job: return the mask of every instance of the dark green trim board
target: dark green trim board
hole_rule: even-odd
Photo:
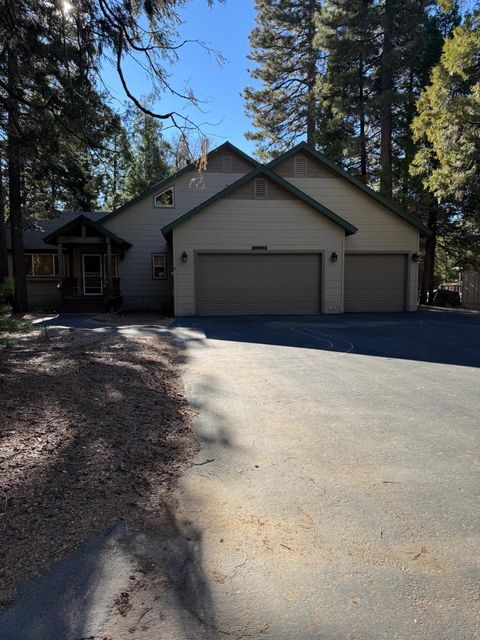
[[[290,183],[279,176],[264,166],[258,166],[258,167],[213,196],[162,228],[162,233],[166,236],[176,227],[211,205],[234,191],[241,186],[252,180],[258,176],[262,175],[271,180],[322,215],[326,217],[344,229],[347,235],[354,234],[358,229],[333,212],[316,201]]]
[[[117,236],[105,228],[98,222],[93,221],[84,215],[80,215],[61,227],[56,228],[53,232],[43,238],[43,241],[47,244],[57,245],[58,241],[58,237],[62,235],[68,235],[69,231],[77,227],[79,223],[85,223],[86,226],[96,231],[102,236],[107,237],[120,246],[129,249],[132,245],[130,243]]]
[[[283,161],[300,151],[306,152],[315,158],[321,163],[343,178],[347,180],[366,194],[374,199],[379,203],[415,227],[425,235],[430,235],[431,231],[417,219],[403,211],[399,205],[385,198],[380,194],[372,189],[340,167],[335,164],[313,147],[305,142],[301,142],[291,149],[268,163],[266,167],[273,168]]]
[[[196,168],[196,163],[192,162],[175,173],[170,175],[152,187],[146,190],[120,207],[115,210],[101,221],[102,224],[116,216],[146,197],[154,194],[159,190],[170,185],[170,183],[182,175]],[[207,160],[213,157],[222,151],[227,150],[231,151],[239,156],[254,167],[259,166],[258,162],[231,143],[227,141],[207,154]]]

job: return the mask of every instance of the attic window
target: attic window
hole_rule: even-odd
[[[254,195],[255,199],[267,199],[267,181],[263,178],[257,178],[254,182]]]
[[[307,174],[307,158],[303,156],[296,156],[294,159],[294,177],[305,177]]]
[[[168,208],[174,207],[174,188],[170,187],[156,196],[155,195],[154,202],[154,206],[161,208],[166,207],[170,207]]]
[[[226,173],[231,173],[232,171],[233,163],[233,159],[231,155],[226,155],[225,153],[222,158],[222,171]]]

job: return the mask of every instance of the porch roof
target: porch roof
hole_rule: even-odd
[[[51,245],[58,245],[60,237],[65,238],[69,244],[80,244],[83,242],[88,242],[87,238],[98,237],[109,238],[113,244],[122,249],[127,249],[133,246],[129,242],[117,236],[96,222],[82,214],[58,228],[43,238],[44,242]],[[83,229],[90,230],[90,235],[86,237],[82,232]],[[76,229],[80,229],[80,235],[75,235]]]

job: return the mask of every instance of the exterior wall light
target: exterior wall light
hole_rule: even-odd
[[[188,254],[184,251],[181,256],[181,260],[184,264],[185,263],[188,261]]]
[[[332,252],[330,258],[333,263],[337,262],[338,258],[338,254],[336,252]]]
[[[418,253],[416,253],[416,252],[412,254],[411,258],[414,263],[416,263],[418,262],[420,257]]]

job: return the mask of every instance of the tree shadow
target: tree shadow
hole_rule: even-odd
[[[33,348],[21,345],[3,353],[0,372],[5,411],[0,424],[0,462],[3,468],[1,487],[6,502],[0,523],[2,566],[0,578],[4,607],[13,603],[16,583],[30,578],[50,567],[42,577],[24,585],[16,605],[0,617],[1,638],[86,638],[110,619],[113,595],[117,600],[114,613],[121,621],[133,593],[143,593],[137,583],[155,578],[158,583],[158,600],[175,612],[176,624],[188,628],[198,627],[196,637],[213,623],[213,609],[201,560],[201,536],[192,523],[179,522],[172,490],[177,479],[191,464],[198,447],[192,428],[192,411],[184,395],[178,372],[178,358],[186,359],[181,345],[153,350],[158,334],[133,340],[119,332],[85,332],[85,340],[75,340],[82,332],[65,332],[45,343],[40,335]],[[218,435],[223,447],[230,445],[225,426]],[[156,625],[167,624],[158,611]],[[149,616],[159,608],[154,600]]]
[[[386,358],[399,359],[474,367],[480,367],[480,314],[461,310],[440,310],[436,309],[407,313],[386,313],[302,316],[242,316],[220,317],[187,317],[178,319],[173,327],[201,332],[210,340],[219,340],[258,344],[263,344],[342,353],[351,353]]]

